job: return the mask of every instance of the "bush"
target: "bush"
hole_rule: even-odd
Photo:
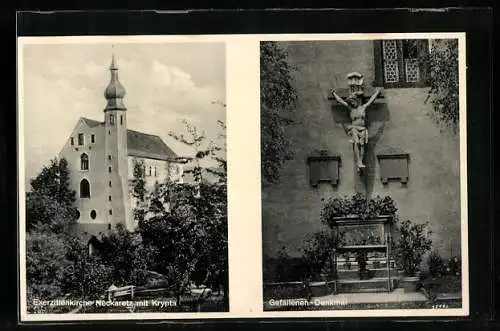
[[[401,265],[406,276],[415,276],[416,272],[420,270],[420,266],[425,255],[431,248],[432,242],[430,238],[431,232],[428,228],[428,222],[421,224],[413,224],[411,221],[407,220],[402,222],[399,228],[399,237],[396,242],[395,250],[399,265]]]
[[[38,233],[38,232],[26,234],[26,276],[28,291],[28,304],[35,297],[46,299],[54,298],[62,294],[61,284],[64,278],[63,271],[69,267],[70,263],[67,259],[65,253],[65,242],[58,236],[49,232]]]
[[[450,258],[447,264],[446,269],[446,273],[449,275],[457,276],[461,275],[461,260],[459,257],[455,256],[451,258]]]
[[[446,271],[446,267],[443,259],[439,254],[438,252],[434,251],[429,255],[428,260],[429,273],[431,277],[435,277],[439,276],[444,275]]]
[[[306,240],[303,250],[303,260],[306,267],[306,279],[315,280],[320,280],[326,274],[330,273],[334,264],[334,251],[338,246],[340,241],[339,238],[334,231],[322,231],[314,234]]]

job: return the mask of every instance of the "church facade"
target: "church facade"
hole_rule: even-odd
[[[77,227],[85,233],[95,235],[108,229],[119,223],[125,224],[127,229],[133,230],[136,226],[132,215],[132,211],[136,204],[132,195],[132,184],[135,162],[142,162],[144,166],[146,189],[151,190],[157,182],[162,183],[168,178],[175,181],[182,181],[184,161],[173,152],[159,136],[149,134],[128,129],[127,124],[127,109],[124,103],[125,91],[118,78],[118,69],[113,55],[110,68],[111,78],[104,94],[107,103],[103,113],[103,120],[99,121],[81,117],[77,122],[59,154],[59,158],[65,158],[68,162],[71,178],[70,186],[76,193],[76,206],[78,210]]]
[[[288,61],[296,70],[292,71],[292,79],[298,95],[296,108],[291,115],[295,123],[286,128],[285,135],[293,149],[294,157],[284,163],[279,184],[262,185],[263,260],[276,258],[283,247],[294,257],[300,257],[305,237],[324,228],[320,219],[322,207],[328,199],[361,193],[368,197],[389,196],[395,201],[401,221],[408,219],[415,223],[429,222],[432,231],[433,247],[445,258],[461,254],[460,153],[459,135],[440,127],[432,117],[433,107],[430,102],[425,102],[429,91],[419,59],[432,50],[433,40],[347,40],[325,41],[284,41],[277,44],[288,52]],[[330,90],[334,89],[345,99],[349,84],[347,77],[352,71],[363,75],[366,97],[371,97],[378,87],[383,91],[366,112],[369,142],[366,147],[363,177],[356,170],[353,148],[344,126],[349,120],[345,115],[346,110],[332,99]]]

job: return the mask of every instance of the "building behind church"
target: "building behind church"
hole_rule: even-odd
[[[84,232],[94,235],[113,227],[118,223],[126,225],[127,229],[132,230],[137,226],[131,213],[136,204],[132,194],[132,181],[134,177],[134,167],[137,162],[143,162],[146,188],[150,192],[156,183],[162,183],[168,178],[179,182],[183,181],[183,169],[186,159],[179,156],[167,146],[159,136],[127,129],[127,109],[123,100],[126,93],[118,78],[118,69],[113,55],[110,68],[111,77],[109,84],[104,92],[106,103],[103,113],[103,120],[97,120],[80,117],[59,154],[60,158],[66,158],[71,175],[70,187],[76,192],[76,206],[78,210],[77,227]]]
[[[445,258],[460,254],[461,246],[460,181],[459,135],[441,128],[431,116],[433,110],[431,102],[425,103],[428,91],[419,58],[431,50],[432,40],[341,40],[337,41],[296,41],[278,42],[288,53],[288,62],[297,69],[292,72],[293,83],[298,93],[298,102],[293,114],[295,123],[286,128],[285,135],[293,147],[294,158],[286,162],[282,170],[280,183],[264,185],[262,193],[263,259],[275,258],[282,247],[286,247],[292,256],[299,257],[305,236],[321,230],[320,212],[325,201],[332,197],[342,197],[362,193],[369,197],[390,196],[395,201],[401,219],[419,223],[429,221],[433,234],[433,247]],[[329,97],[331,88],[345,91],[348,87],[346,77],[351,71],[363,74],[365,89],[369,97],[376,87],[383,88],[382,95],[367,111],[369,139],[365,162],[365,177],[360,178],[354,165],[352,145],[344,129],[345,120],[339,108]],[[327,163],[312,166],[314,158],[322,160]]]

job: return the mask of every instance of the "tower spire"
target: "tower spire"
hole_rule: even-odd
[[[104,111],[111,110],[127,110],[122,100],[126,93],[125,89],[121,84],[118,79],[118,69],[115,58],[114,45],[112,45],[111,63],[109,69],[111,73],[111,77],[110,82],[105,90],[104,95],[107,101],[107,105]]]

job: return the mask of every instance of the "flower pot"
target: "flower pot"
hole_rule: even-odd
[[[403,277],[400,282],[400,286],[403,288],[405,293],[412,293],[417,292],[417,286],[419,281],[419,277],[418,276],[415,276],[411,277]]]

